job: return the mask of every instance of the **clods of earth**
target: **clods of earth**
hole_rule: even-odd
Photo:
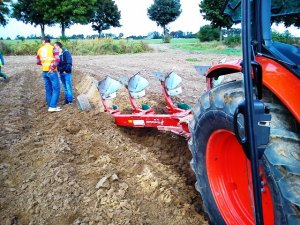
[[[43,83],[39,67],[34,64],[34,56],[6,56],[7,64],[3,69],[10,77],[9,81],[0,80],[0,190],[0,224],[7,225],[47,224],[52,225],[82,224],[90,225],[95,224],[112,225],[131,224],[135,225],[208,224],[203,212],[201,200],[198,193],[194,188],[195,178],[189,164],[191,156],[185,139],[168,133],[161,133],[154,129],[136,129],[116,126],[111,116],[103,112],[99,94],[93,84],[93,80],[100,80],[109,75],[113,77],[133,75],[138,72],[150,81],[150,86],[147,90],[146,102],[160,109],[163,105],[159,83],[151,74],[155,71],[169,72],[174,71],[183,78],[183,95],[179,98],[192,106],[205,90],[205,79],[199,76],[188,58],[198,58],[197,64],[207,65],[212,60],[221,59],[225,56],[189,53],[173,51],[168,51],[129,55],[103,56],[74,56],[73,86],[76,96],[86,93],[93,108],[89,111],[80,111],[77,104],[64,106],[62,112],[48,113],[45,103]],[[124,111],[129,111],[129,104],[126,90],[122,89],[116,101]],[[63,103],[63,90],[59,101]]]

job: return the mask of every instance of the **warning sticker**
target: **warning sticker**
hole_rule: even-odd
[[[145,123],[144,120],[133,120],[133,124],[138,126],[142,126],[146,124]]]

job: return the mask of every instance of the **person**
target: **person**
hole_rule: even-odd
[[[3,56],[1,52],[0,53],[0,77],[2,77],[6,80],[8,78],[6,74],[1,71],[2,66],[5,65],[4,57]]]
[[[60,61],[58,65],[58,70],[60,75],[61,81],[63,85],[65,97],[65,100],[64,104],[72,104],[73,102],[72,80],[72,57],[69,51],[65,48],[63,48],[63,46],[61,42],[56,42],[54,45],[55,48],[58,49],[59,53]]]
[[[58,105],[59,98],[60,92],[60,85],[57,70],[57,66],[60,60],[59,57],[59,52],[51,44],[50,38],[45,37],[47,38],[43,38],[43,46],[38,49],[37,55],[36,57],[37,61],[37,65],[42,65],[42,74],[44,82],[45,89],[46,95],[46,100],[48,107],[48,111],[51,112],[56,112],[61,111],[61,109]]]

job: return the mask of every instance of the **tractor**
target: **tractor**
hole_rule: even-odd
[[[223,11],[235,22],[242,24],[242,41],[243,59],[232,62],[223,62],[216,65],[196,68],[205,75],[207,83],[207,91],[200,97],[198,102],[192,107],[182,102],[174,102],[173,97],[181,93],[181,78],[173,72],[166,74],[156,72],[155,76],[160,82],[166,105],[165,110],[167,114],[157,114],[151,106],[139,103],[138,99],[144,96],[148,81],[138,73],[130,78],[120,78],[118,81],[108,76],[97,84],[105,111],[113,116],[117,125],[132,127],[153,127],[159,130],[171,132],[187,139],[192,156],[191,166],[196,176],[196,182],[195,186],[201,196],[205,210],[212,224],[300,224],[300,103],[298,93],[300,89],[300,48],[295,46],[273,41],[271,33],[271,19],[275,16],[286,16],[300,13],[300,0],[227,0]],[[128,91],[132,110],[132,114],[123,114],[119,108],[113,102],[117,92],[124,84]],[[236,73],[241,73],[244,79],[228,82],[221,82],[222,77]]]

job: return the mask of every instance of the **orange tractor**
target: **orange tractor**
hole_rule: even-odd
[[[182,103],[173,103],[171,96],[175,96],[181,92],[180,82],[181,78],[175,73],[164,75],[159,73],[155,74],[161,84],[166,104],[166,114],[156,114],[154,109],[145,104],[140,104],[135,100],[144,96],[148,81],[138,74],[128,79],[123,78],[120,82],[108,77],[97,84],[105,110],[114,117],[116,124],[121,126],[138,127],[155,127],[162,131],[169,131],[187,138],[192,155],[191,166],[196,176],[197,181],[195,186],[202,198],[205,210],[212,224],[300,224],[300,118],[300,48],[298,47],[272,41],[271,30],[271,17],[300,13],[300,0],[230,0],[226,2],[225,13],[229,15],[234,22],[242,22],[242,38],[243,60],[215,65],[211,67],[200,67],[196,69],[204,71],[206,77],[208,90],[199,99],[198,103],[191,109],[189,105]],[[123,114],[111,101],[122,84],[128,88],[133,114]],[[243,79],[220,84],[221,76],[228,76],[234,73],[243,73]]]

